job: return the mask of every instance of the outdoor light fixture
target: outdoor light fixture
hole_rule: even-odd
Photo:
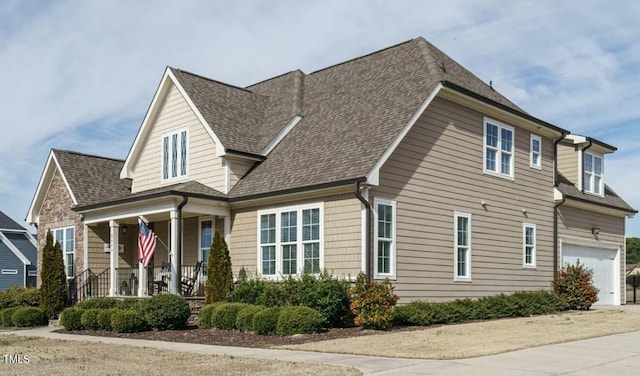
[[[594,225],[591,230],[592,230],[592,234],[598,236],[596,235],[600,235],[599,234],[600,229],[598,225]]]
[[[122,228],[123,234],[127,235],[126,234],[127,232],[127,228],[126,224],[122,226]]]

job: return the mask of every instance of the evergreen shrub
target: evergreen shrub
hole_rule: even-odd
[[[83,329],[82,322],[82,316],[85,311],[83,308],[77,307],[71,307],[64,309],[60,315],[60,324],[66,329],[70,331]]]
[[[180,329],[185,327],[190,314],[190,310],[188,302],[182,297],[172,294],[161,294],[151,297],[147,304],[145,318],[149,325],[160,330],[175,329]]]
[[[326,322],[326,318],[321,313],[314,309],[304,306],[288,306],[283,307],[278,318],[276,330],[276,334],[281,335],[305,334],[321,332]]]
[[[18,327],[31,327],[40,326],[44,325],[47,321],[44,311],[38,307],[28,307],[20,307],[12,314],[11,319],[14,325]]]

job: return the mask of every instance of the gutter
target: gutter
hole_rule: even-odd
[[[373,281],[373,277],[371,271],[371,210],[371,205],[364,196],[360,193],[360,181],[356,181],[354,185],[354,191],[355,195],[361,202],[365,206],[366,212],[366,222],[365,229],[366,227],[365,242],[365,272],[369,281]]]
[[[177,210],[178,214],[177,219],[177,243],[178,247],[174,262],[176,269],[175,278],[173,282],[175,290],[177,295],[182,295],[181,283],[182,279],[181,271],[182,263],[182,230],[183,232],[182,223],[182,210],[189,200],[189,196],[185,194],[181,197],[183,197],[183,201],[178,205]]]
[[[558,271],[559,252],[558,235],[558,208],[566,202],[566,199],[563,194],[563,199],[559,202],[554,205],[553,222],[553,281],[557,281]],[[561,136],[554,141],[554,188],[557,189],[558,185],[558,144],[568,135],[563,132]]]
[[[581,187],[581,193],[585,193],[584,187],[585,185],[584,179],[585,171],[585,151],[589,149],[593,144],[593,139],[589,138],[586,139],[590,142],[587,146],[582,149],[582,155],[581,153],[582,160],[581,179],[580,181],[582,182]]]

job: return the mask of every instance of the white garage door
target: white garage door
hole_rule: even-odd
[[[578,260],[588,268],[594,270],[593,280],[594,286],[599,289],[598,298],[600,299],[593,305],[610,305],[619,304],[616,297],[615,269],[616,271],[615,261],[616,251],[585,247],[581,246],[563,245],[562,250],[562,265],[571,264],[575,264]]]

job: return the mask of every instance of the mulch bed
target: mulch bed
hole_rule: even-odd
[[[262,336],[236,330],[229,331],[214,329],[200,329],[194,326],[181,330],[169,330],[161,331],[155,330],[136,333],[118,333],[101,330],[86,330],[68,331],[64,329],[57,330],[60,333],[86,335],[124,338],[167,341],[176,342],[215,345],[249,347],[267,347],[323,341],[327,340],[385,333],[373,330],[366,330],[359,327],[343,328],[333,328],[321,333],[309,334],[302,334],[290,336]],[[391,331],[411,330],[416,328],[394,327]]]

